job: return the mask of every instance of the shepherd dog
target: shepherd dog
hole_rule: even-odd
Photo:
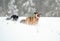
[[[6,19],[7,20],[14,19],[12,20],[17,20],[18,18],[18,16],[16,15],[12,15],[11,17]]]
[[[26,19],[21,20],[20,23],[23,23],[33,25],[37,24],[40,17],[40,13],[36,12],[33,13],[35,14],[31,17],[26,17]]]

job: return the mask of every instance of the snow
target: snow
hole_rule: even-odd
[[[17,21],[7,20],[6,21],[6,17],[0,17],[0,41],[60,41],[60,18],[58,17],[40,17],[39,21],[37,25],[29,25],[21,23],[20,24],[20,20],[26,18],[24,17],[20,17]]]

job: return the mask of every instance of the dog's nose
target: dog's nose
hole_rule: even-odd
[[[40,17],[40,14],[38,14],[37,17]]]

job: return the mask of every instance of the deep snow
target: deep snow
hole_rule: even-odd
[[[17,20],[19,21],[6,20],[5,21],[6,17],[0,17],[0,41],[60,41],[60,18],[58,17],[40,17],[40,19],[37,25],[29,25],[21,23],[20,22],[21,19],[24,19],[24,17],[21,17]]]

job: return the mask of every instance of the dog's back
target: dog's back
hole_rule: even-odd
[[[38,22],[37,18],[33,16],[34,17],[27,17],[27,18],[20,21],[20,23],[32,24],[36,24]]]

